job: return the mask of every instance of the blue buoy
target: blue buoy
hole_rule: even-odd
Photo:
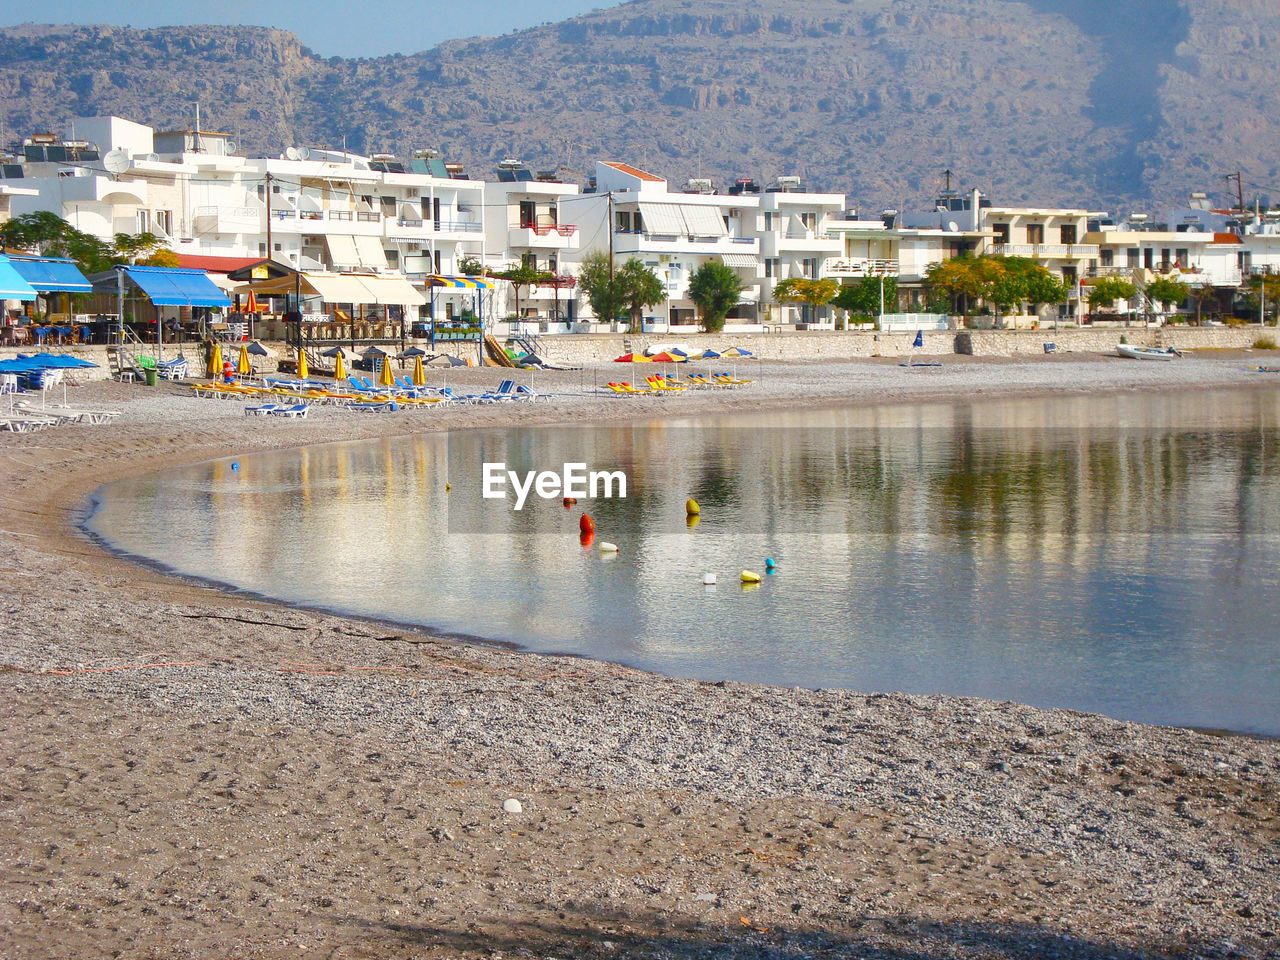
[[[238,471],[240,466],[238,462],[233,462],[231,465],[231,469],[234,471]]]
[[[775,568],[776,564],[773,558],[765,558],[765,564],[766,570],[771,571]]]

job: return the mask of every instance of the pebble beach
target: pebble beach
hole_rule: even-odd
[[[948,357],[941,368],[910,370],[890,361],[771,363],[750,368],[760,382],[740,391],[634,399],[589,392],[620,375],[613,369],[537,373],[536,390],[565,394],[559,400],[371,415],[317,406],[301,421],[244,417],[242,403],[197,398],[182,384],[152,388],[102,381],[69,388],[69,402],[121,411],[116,422],[0,437],[0,752],[0,958],[364,958],[623,957],[1109,958],[1280,957],[1280,742],[989,701],[679,680],[585,659],[544,656],[254,600],[174,578],[113,555],[77,529],[92,491],[111,480],[199,460],[330,441],[489,425],[670,417],[808,406],[1229,387],[1280,390],[1280,377],[1250,372],[1266,356],[1207,352],[1175,363],[1141,363],[1078,353],[1025,360]],[[450,370],[450,386],[494,387],[499,370]]]

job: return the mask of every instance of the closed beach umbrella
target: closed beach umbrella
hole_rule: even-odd
[[[248,375],[252,373],[252,367],[247,344],[241,344],[237,366],[237,373],[241,375]]]
[[[298,353],[297,374],[299,378],[304,379],[308,377],[309,373],[305,351],[300,347]]]
[[[343,352],[340,350],[334,354],[334,379],[343,379],[346,375],[343,358]]]
[[[260,308],[254,291],[250,290],[244,307],[244,312],[252,314],[259,312]]]
[[[414,358],[414,364],[412,376],[412,383],[417,386],[425,385],[426,380],[423,359],[422,355],[416,355]]]
[[[384,355],[382,359],[380,370],[379,381],[380,385],[389,387],[394,385],[393,375],[391,368],[390,357]]]
[[[215,379],[220,375],[223,362],[221,350],[219,344],[214,342],[209,354],[209,365],[205,375],[210,379]]]

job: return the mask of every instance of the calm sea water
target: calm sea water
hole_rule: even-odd
[[[315,447],[197,464],[101,489],[88,528],[116,548],[176,571],[294,603],[621,662],[679,676],[849,689],[970,695],[1099,712],[1126,719],[1280,735],[1280,392],[1213,392],[828,410],[674,422],[478,431]],[[522,511],[480,496],[482,463],[500,461],[517,470],[556,470],[573,461],[628,473],[628,497],[564,508],[560,501],[533,501]],[[593,514],[600,538],[620,545],[615,557],[579,542],[580,510]],[[743,568],[763,572],[766,555],[778,568],[754,589],[738,585]],[[702,504],[701,520],[689,526],[683,505],[690,496]],[[706,571],[719,575],[714,589],[701,585]]]

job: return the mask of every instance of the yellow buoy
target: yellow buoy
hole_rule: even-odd
[[[445,489],[446,493],[451,491],[451,484],[447,483],[446,482]]]
[[[695,499],[690,498],[686,502],[686,513],[690,516],[696,516],[700,514],[700,506]]]
[[[740,575],[741,583],[760,583],[762,579],[759,574],[748,570],[743,570]]]

